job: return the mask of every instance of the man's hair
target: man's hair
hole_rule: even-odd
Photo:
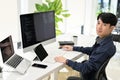
[[[110,13],[102,13],[98,15],[97,20],[100,19],[101,19],[103,23],[106,23],[111,25],[112,26],[116,26],[117,22],[117,18],[114,14]]]

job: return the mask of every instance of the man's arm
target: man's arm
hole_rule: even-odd
[[[62,50],[63,49],[67,51],[76,51],[85,53],[89,55],[90,55],[90,54],[92,51],[92,47],[80,47],[67,45],[63,45],[65,46],[62,46]]]
[[[91,48],[93,47],[73,47],[73,51],[78,51],[84,53],[88,55],[90,55],[93,49]]]

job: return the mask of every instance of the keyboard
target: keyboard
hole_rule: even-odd
[[[62,50],[58,49],[60,50],[57,50],[53,52],[48,54],[48,55],[44,60],[44,62],[50,63],[54,63],[57,62],[53,59],[57,56],[64,56],[66,52],[67,51]]]
[[[8,59],[10,60],[6,62],[6,64],[14,68],[16,68],[20,63],[23,59],[22,57],[16,54],[10,59]]]
[[[43,61],[44,62],[51,63],[55,63],[57,61],[54,60],[55,56],[50,56],[46,57]]]

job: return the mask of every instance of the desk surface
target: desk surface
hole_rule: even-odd
[[[55,71],[58,71],[65,66],[63,63],[59,63],[57,62],[53,64],[49,63],[45,63],[38,61],[35,62],[37,63],[41,63],[46,64],[49,66],[45,69],[37,68],[31,66],[24,75],[22,75],[16,72],[3,72],[3,80],[40,80],[44,78],[44,77],[49,75]],[[59,49],[58,50],[59,45],[57,41],[68,40],[71,40],[72,39],[71,36],[65,35],[58,37],[56,42],[50,44],[45,46],[46,51],[51,54],[51,53],[56,54],[60,53],[59,54],[63,52],[65,57],[69,59],[73,59],[71,60],[77,59],[83,55],[82,53],[73,51],[63,51]],[[92,37],[92,40],[90,36],[88,41],[88,35],[87,37],[82,35],[78,37],[78,45],[89,46],[94,42],[95,41],[93,41],[95,37]],[[33,52],[30,52],[22,54],[25,55],[23,56],[27,58],[33,62],[31,63],[34,63],[34,61],[32,61],[34,59],[35,55],[35,53]],[[1,78],[0,80],[2,80]],[[67,39],[66,38],[67,36]],[[55,53],[56,52],[58,53]]]

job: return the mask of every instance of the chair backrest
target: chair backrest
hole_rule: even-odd
[[[110,59],[107,59],[104,63],[103,65],[102,63],[102,65],[97,72],[95,78],[95,80],[107,80],[106,71],[105,70],[108,63]]]
[[[113,41],[118,42],[120,42],[120,34],[112,34],[113,36]]]

